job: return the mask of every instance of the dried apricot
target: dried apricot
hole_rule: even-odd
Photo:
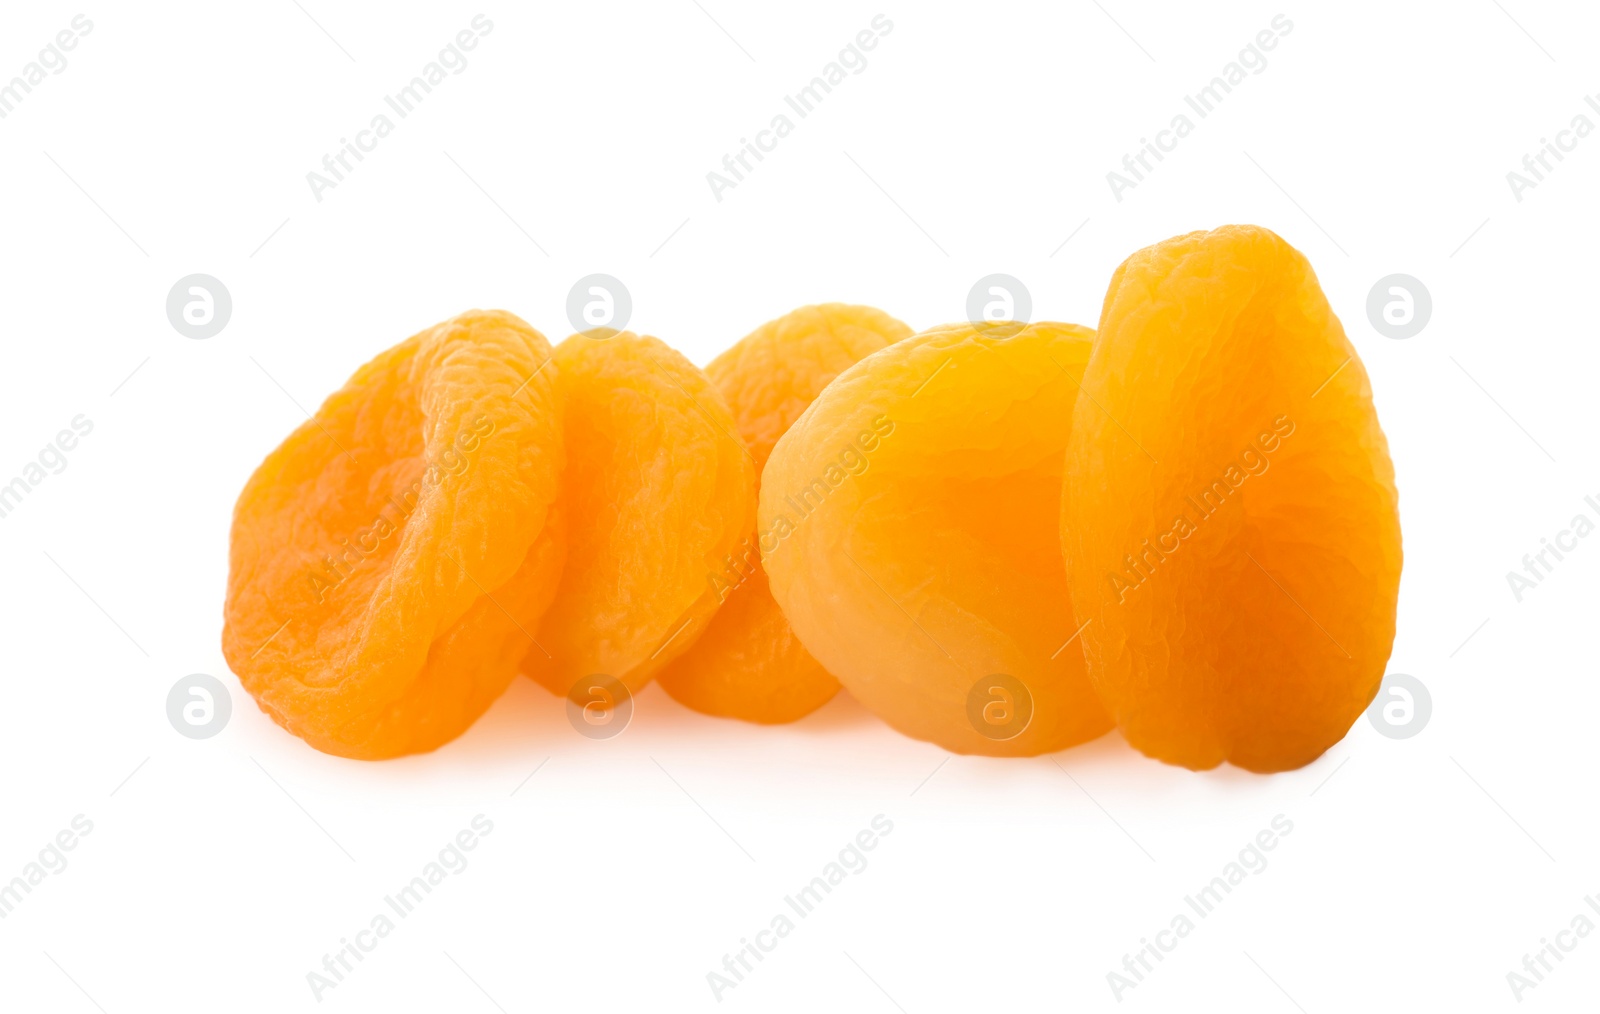
[[[997,327],[987,324],[946,325],[898,342],[839,374],[777,444],[763,474],[759,514],[760,547],[773,594],[806,647],[848,690],[893,727],[956,752],[1032,756],[1097,737],[1111,726],[1083,671],[1061,558],[1053,550],[1058,533],[1063,461],[1073,406],[1094,333],[1076,325],[1046,323]]]
[[[525,626],[549,601],[560,572],[563,544],[554,508],[563,461],[560,399],[545,337],[508,313],[472,311],[416,335],[365,364],[258,467],[241,492],[233,516],[223,646],[228,663],[264,712],[318,750],[347,757],[375,759],[431,750],[460,734],[506,688],[529,641]]]
[[[554,693],[568,695],[579,681],[595,675],[611,676],[636,693],[658,669],[692,644],[720,603],[710,579],[750,530],[755,473],[723,398],[697,367],[656,338],[621,332],[605,339],[573,334],[556,349],[554,361],[564,398],[567,469],[563,477],[563,502],[568,523],[566,567],[554,599],[522,664],[525,672]]]
[[[676,700],[702,713],[766,723],[795,721],[829,701],[840,683],[804,649],[771,596],[752,536],[712,579],[724,603],[694,645],[658,675],[658,682]],[[712,361],[704,371],[726,399],[759,474],[775,443],[833,378],[865,356],[912,333],[905,324],[873,308],[833,303],[803,307],[761,326]],[[753,529],[755,504],[751,502],[751,525]]]
[[[1343,736],[1377,691],[1392,645],[1402,555],[1392,463],[1374,410],[1368,377],[1305,258],[1274,233],[1257,227],[1232,226],[1173,238],[1133,254],[1112,278],[1069,441],[1061,534],[1091,679],[1129,742],[1153,758],[1201,770],[1227,761],[1253,771],[1278,771],[1306,765]]]

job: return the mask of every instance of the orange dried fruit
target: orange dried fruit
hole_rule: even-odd
[[[702,713],[763,723],[790,722],[810,713],[834,696],[840,684],[799,642],[771,595],[754,537],[746,539],[712,579],[723,604],[695,644],[658,675],[659,684],[676,700]],[[862,358],[913,333],[905,324],[872,307],[833,303],[803,307],[759,327],[711,362],[704,371],[726,400],[759,474],[777,441],[835,376]],[[753,530],[755,505],[752,499],[750,525]]]
[[[523,661],[523,671],[555,694],[567,695],[590,676],[609,676],[637,693],[659,669],[693,643],[720,603],[710,580],[748,531],[754,496],[754,470],[723,399],[699,369],[660,340],[623,331],[605,339],[576,334],[558,345],[554,360],[564,397],[567,469],[563,477],[563,504],[569,520],[566,567],[558,590]]]
[[[1112,278],[1070,439],[1061,534],[1091,678],[1130,744],[1154,758],[1202,770],[1227,762],[1261,773],[1307,765],[1343,736],[1378,690],[1392,644],[1402,553],[1392,463],[1374,410],[1368,377],[1305,258],[1272,232],[1254,226],[1230,226],[1173,238],[1133,254]]]
[[[461,734],[507,686],[529,641],[522,622],[539,614],[555,589],[564,547],[554,507],[563,460],[561,408],[549,346],[542,335],[508,312],[471,311],[413,336],[364,365],[257,468],[240,494],[233,516],[223,646],[227,662],[264,712],[319,751],[372,760],[431,750]]]
[[[1080,651],[1070,641],[1075,630],[1062,561],[1056,552],[1063,460],[1079,381],[1094,333],[1072,324],[1038,323],[1029,325],[949,324],[901,341],[842,372],[779,441],[763,473],[758,530],[772,593],[805,646],[854,695],[897,730],[960,753],[1033,756],[1097,737],[1112,725],[1088,683]]]

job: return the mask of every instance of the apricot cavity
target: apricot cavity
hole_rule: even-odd
[[[261,463],[242,490],[233,517],[223,645],[228,664],[265,713],[320,751],[369,760],[431,750],[462,733],[507,686],[529,641],[523,625],[539,617],[555,588],[563,547],[555,504],[563,459],[560,399],[544,337],[508,313],[472,311],[414,336],[366,364]]]

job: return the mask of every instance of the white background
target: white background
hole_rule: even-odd
[[[1,526],[0,882],[17,875],[79,813],[94,829],[0,925],[0,1008],[21,1011],[563,1010],[936,1011],[977,1010],[1509,1010],[1519,1006],[1506,977],[1600,893],[1594,637],[1599,537],[1586,540],[1519,604],[1504,577],[1600,494],[1595,448],[1597,133],[1518,203],[1505,175],[1580,112],[1595,91],[1600,17],[1592,7],[1535,0],[1320,5],[1067,3],[741,5],[728,0],[490,6],[267,0],[252,4],[7,5],[0,31],[0,81],[18,73],[81,10],[94,29],[0,124],[0,291],[5,317],[0,392],[0,481],[9,481],[80,412],[95,429]],[[227,670],[218,647],[231,503],[256,463],[361,362],[419,329],[470,307],[506,307],[560,339],[571,283],[596,270],[623,278],[635,300],[632,323],[703,363],[759,323],[809,301],[871,302],[921,328],[960,317],[972,282],[998,270],[1030,286],[1035,318],[1094,323],[1109,274],[1127,253],[1172,234],[1234,221],[1269,225],[1306,253],[1367,366],[1399,479],[1406,560],[1392,663],[1432,691],[1432,722],[1413,740],[1383,738],[1366,719],[1310,768],[1269,777],[1169,768],[1138,756],[1115,737],[1032,761],[961,758],[890,732],[845,695],[798,725],[770,730],[700,717],[650,688],[625,735],[596,743],[573,732],[556,699],[523,680],[460,740],[429,756],[369,764],[321,756],[265,719]],[[1119,203],[1104,178],[1281,12],[1294,24],[1269,61]],[[319,203],[305,178],[481,11],[495,27],[454,75]],[[704,179],[882,11],[895,27],[847,81],[719,204]],[[318,1003],[306,978],[480,812],[495,828],[455,874]],[[895,827],[854,874],[719,1003],[706,978],[879,813]],[[1280,813],[1294,828],[1254,874],[1119,1003],[1106,977]],[[167,724],[167,690],[193,672],[214,673],[232,690],[233,720],[217,738],[192,742]],[[163,311],[168,288],[193,271],[218,276],[233,294],[232,322],[211,340],[181,338]],[[1422,279],[1435,308],[1421,335],[1390,341],[1366,322],[1367,290],[1393,271]],[[1526,1010],[1573,1011],[1600,988],[1600,933],[1521,997]]]

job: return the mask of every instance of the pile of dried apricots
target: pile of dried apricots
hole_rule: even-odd
[[[1233,226],[1168,239],[1131,255],[1113,274],[1098,325],[979,321],[917,332],[874,308],[833,304],[804,307],[759,327],[701,370],[658,339],[625,332],[578,333],[556,346],[511,313],[472,311],[419,333],[370,361],[263,461],[242,490],[233,518],[223,646],[228,663],[265,713],[320,751],[373,760],[431,750],[461,734],[521,672],[558,696],[603,677],[629,696],[653,680],[694,711],[760,723],[793,722],[844,688],[896,730],[960,753],[1027,757],[1083,743],[1115,727],[1145,755],[1198,770],[1228,762],[1259,773],[1302,767],[1340,739],[1377,693],[1392,645],[1402,554],[1394,473],[1366,373],[1304,257],[1268,229]]]

